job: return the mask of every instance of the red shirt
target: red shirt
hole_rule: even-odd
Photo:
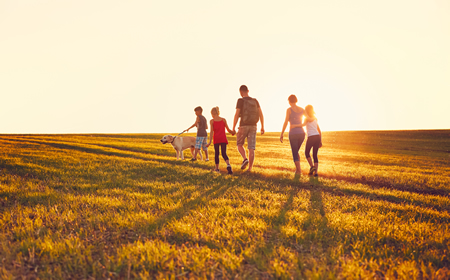
[[[228,143],[225,131],[225,123],[222,119],[221,121],[214,121],[213,124],[213,133],[214,131],[213,138],[214,144],[221,144],[223,143],[228,144]]]

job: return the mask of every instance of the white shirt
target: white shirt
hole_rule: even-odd
[[[308,137],[316,135],[320,135],[319,131],[318,133],[318,128],[317,119],[315,119],[315,120],[311,122],[307,122],[306,127],[306,129]]]

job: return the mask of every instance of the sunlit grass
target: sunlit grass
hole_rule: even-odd
[[[352,132],[330,133],[324,135],[324,148],[320,150],[320,177],[316,180],[305,175],[294,179],[294,167],[288,143],[280,144],[276,133],[258,137],[254,174],[246,174],[239,169],[242,160],[235,147],[235,137],[231,137],[228,151],[235,175],[226,175],[223,159],[221,163],[222,175],[212,172],[213,162],[176,161],[173,147],[159,143],[160,135],[0,135],[0,260],[0,278],[34,277],[45,278],[203,278],[254,278],[310,279],[337,278],[449,278],[450,208],[450,140],[448,131],[426,132]],[[307,164],[301,153],[303,172],[307,171]]]

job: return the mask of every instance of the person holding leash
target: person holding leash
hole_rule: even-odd
[[[237,134],[237,144],[238,150],[244,160],[241,165],[241,169],[245,169],[248,164],[248,171],[251,172],[253,166],[255,155],[256,142],[257,124],[260,119],[261,123],[261,134],[263,135],[265,131],[264,128],[264,117],[258,101],[254,98],[249,97],[248,93],[249,93],[247,86],[243,85],[239,89],[241,97],[237,100],[236,111],[233,124],[233,133],[240,117],[240,122]],[[249,157],[247,158],[246,152],[244,146],[246,137],[248,142]]]
[[[207,146],[207,133],[206,129],[208,129],[207,121],[206,118],[202,115],[203,109],[199,106],[194,109],[194,110],[197,117],[195,123],[185,131],[189,131],[192,127],[197,127],[197,134],[195,146],[195,151],[193,157],[190,161],[196,161],[198,153],[202,153],[201,152],[202,147],[205,153],[205,157],[206,157],[205,161],[209,161],[208,151]]]
[[[220,173],[219,166],[219,154],[221,149],[223,159],[224,159],[227,164],[227,168],[228,174],[233,174],[231,165],[230,164],[229,159],[226,152],[227,148],[228,141],[226,136],[225,129],[231,134],[234,135],[234,132],[228,127],[226,119],[219,116],[220,112],[218,107],[214,107],[211,111],[212,118],[210,122],[211,131],[210,132],[210,140],[206,147],[210,147],[212,140],[214,144],[215,156],[215,167],[214,171]]]

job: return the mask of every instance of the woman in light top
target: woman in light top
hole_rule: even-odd
[[[313,173],[316,178],[318,175],[318,167],[319,163],[318,158],[318,151],[320,147],[322,147],[321,135],[321,131],[312,105],[307,105],[305,108],[307,119],[302,125],[306,126],[307,136],[308,136],[305,149],[305,156],[310,166],[310,170],[309,175],[313,175]],[[314,165],[311,159],[310,153],[311,147],[313,149],[313,153]]]
[[[294,162],[296,169],[295,174],[301,175],[300,158],[299,151],[302,144],[305,138],[305,133],[302,126],[302,122],[305,111],[304,109],[296,105],[297,101],[297,97],[294,95],[290,95],[288,99],[290,107],[286,112],[286,116],[281,133],[280,138],[281,143],[283,143],[283,135],[286,129],[288,122],[290,123],[289,138],[292,154]]]

